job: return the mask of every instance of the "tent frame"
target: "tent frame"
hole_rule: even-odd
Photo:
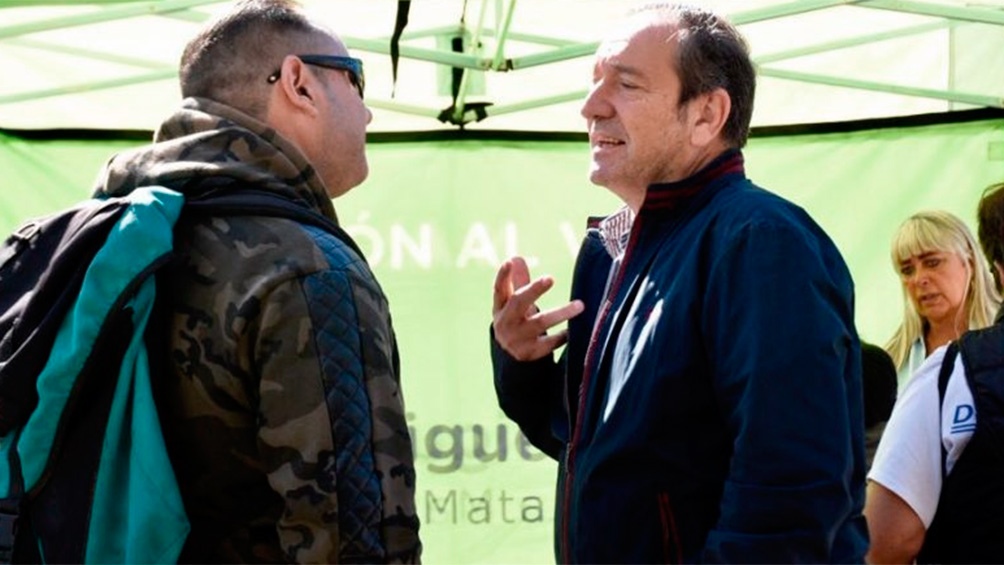
[[[520,33],[511,27],[518,0],[476,0],[471,4],[480,3],[476,23],[451,26],[409,31],[401,36],[400,57],[463,69],[453,105],[446,109],[418,106],[387,98],[368,98],[367,103],[372,107],[404,114],[434,118],[463,128],[464,124],[495,116],[582,99],[587,90],[575,89],[552,95],[502,104],[469,103],[473,72],[510,72],[593,55],[599,43]],[[987,107],[1004,108],[1004,98],[998,94],[927,88],[781,69],[773,64],[789,59],[943,29],[952,29],[971,24],[1004,25],[1004,10],[981,6],[954,6],[914,0],[786,0],[773,5],[731,14],[730,19],[738,25],[767,21],[840,6],[893,11],[932,18],[931,22],[882,33],[868,34],[755,57],[760,76],[855,89],[898,94]],[[209,16],[198,7],[221,3],[225,0],[0,0],[0,9],[30,6],[92,6],[98,8],[89,12],[0,27],[0,43],[134,66],[137,72],[120,77],[0,95],[0,105],[145,83],[176,77],[177,69],[162,62],[88,49],[72,49],[31,38],[34,33],[153,15],[195,22],[205,22]],[[350,49],[377,54],[390,54],[390,37],[367,38],[348,35],[342,38]],[[412,40],[430,37],[456,37],[470,36],[463,53],[408,44]],[[506,47],[511,40],[534,46],[538,50],[523,56],[508,56]],[[483,47],[482,37],[494,39],[494,47]]]

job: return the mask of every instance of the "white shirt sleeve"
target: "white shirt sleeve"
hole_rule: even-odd
[[[896,403],[877,450],[868,478],[895,493],[911,507],[924,524],[925,528],[929,527],[936,511],[942,485],[941,466],[941,447],[943,443],[948,453],[946,465],[950,471],[972,434],[976,422],[971,393],[968,388],[960,355],[956,359],[946,392],[945,405],[940,422],[936,415],[939,411],[938,377],[947,346],[943,346],[932,353],[907,383]]]

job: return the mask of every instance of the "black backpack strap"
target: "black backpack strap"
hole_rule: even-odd
[[[348,234],[336,223],[305,205],[272,192],[256,189],[231,189],[211,190],[186,200],[184,211],[206,216],[250,216],[281,217],[323,229],[336,237],[348,246],[365,262],[365,257],[361,250]]]
[[[941,423],[943,420],[943,406],[949,380],[954,368],[955,361],[959,352],[959,347],[958,342],[951,342],[947,349],[939,372],[938,381],[939,405],[939,417],[938,422],[940,438]],[[944,446],[944,442],[939,442],[941,453],[941,474],[943,482],[947,474],[947,451]]]
[[[14,443],[8,451],[8,462],[10,470],[10,482],[8,495],[0,500],[0,563],[42,563],[30,517],[24,509],[25,498],[23,477],[21,471],[21,464],[16,445],[18,431],[14,431]]]
[[[13,557],[15,538],[18,531],[19,519],[21,512],[21,502],[23,494],[23,481],[20,470],[20,462],[15,444],[8,449],[8,462],[10,470],[10,483],[8,496],[0,500],[0,563],[13,563]]]

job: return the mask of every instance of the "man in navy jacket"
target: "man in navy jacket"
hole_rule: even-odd
[[[581,111],[588,123],[592,159],[590,179],[617,194],[627,206],[592,229],[576,266],[572,302],[543,313],[533,303],[554,284],[549,276],[533,280],[521,258],[506,261],[497,275],[493,308],[493,357],[499,403],[537,445],[560,461],[555,551],[562,562],[861,562],[868,543],[862,514],[865,472],[860,344],[853,324],[853,284],[843,259],[830,239],[801,208],[752,184],[745,176],[742,153],[752,111],[755,76],[745,43],[733,26],[700,8],[660,5],[637,10],[597,51],[592,88]],[[564,360],[555,364],[551,353],[568,339]],[[568,331],[548,332],[568,320]]]

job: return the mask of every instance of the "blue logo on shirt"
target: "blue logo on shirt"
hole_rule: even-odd
[[[976,427],[975,412],[973,405],[961,404],[956,406],[951,429],[951,434],[974,431]]]

